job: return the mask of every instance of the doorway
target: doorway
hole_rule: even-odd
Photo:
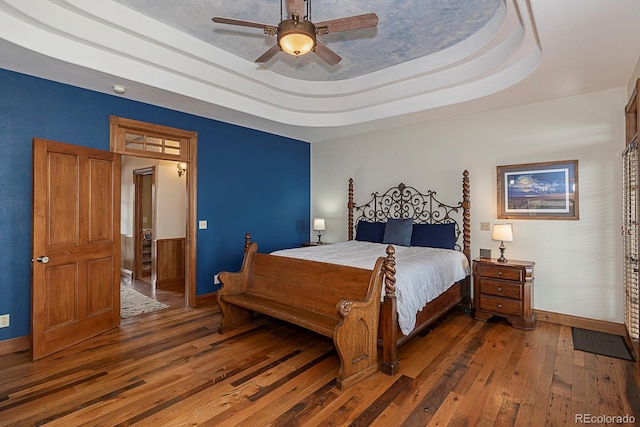
[[[151,281],[156,285],[153,289],[159,292],[165,285],[181,286],[184,291],[184,305],[191,307],[196,306],[196,221],[197,133],[170,127],[113,116],[110,117],[111,151],[122,154],[123,159],[136,159],[147,164],[137,168],[142,169],[154,161],[155,167],[155,188],[152,192],[158,206],[162,203],[159,199],[164,193],[157,188],[165,188],[168,181],[163,182],[163,176],[170,176],[180,180],[171,180],[176,186],[179,181],[183,193],[164,205],[156,207],[156,216],[148,220],[153,221],[151,240],[152,263],[151,270]],[[164,232],[172,227],[163,225],[162,218],[158,217],[158,212],[177,219],[171,224],[179,224],[183,230],[181,236],[157,234]],[[127,251],[123,244],[122,253]]]
[[[32,347],[34,360],[65,348],[120,324],[120,297],[119,286],[123,251],[120,225],[121,197],[121,155],[180,162],[186,185],[186,195],[183,203],[186,231],[180,251],[184,256],[184,306],[196,306],[196,189],[197,163],[197,133],[118,117],[110,116],[110,152],[34,138],[33,175],[34,189],[33,200],[32,259]],[[50,188],[55,188],[55,207],[49,203]],[[56,287],[45,284],[50,279],[61,286]],[[62,242],[51,249],[50,241]],[[85,281],[77,285],[78,277]],[[56,263],[65,261],[64,267]],[[57,216],[50,218],[51,211]]]
[[[132,288],[123,290],[125,296],[132,294],[131,289],[143,295],[173,307],[185,305],[185,256],[187,217],[187,199],[186,176],[178,173],[177,162],[128,155],[121,158],[121,180],[122,184],[121,209],[122,252],[132,254],[122,257],[122,277],[121,286]],[[135,310],[126,310],[123,303],[123,312],[138,312]]]

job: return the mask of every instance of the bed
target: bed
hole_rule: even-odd
[[[354,181],[350,178],[348,190],[348,242],[276,251],[271,254],[370,269],[389,242],[395,243],[395,265],[386,266],[390,269],[381,298],[378,344],[383,349],[381,371],[393,376],[398,370],[397,348],[401,345],[430,326],[447,312],[465,301],[468,305],[470,282],[470,199],[469,173],[465,170],[462,177],[462,195],[458,202],[447,204],[436,198],[437,192],[429,189],[424,193],[402,183],[381,193],[374,192],[369,200],[361,204],[354,203]],[[433,295],[422,295],[414,298],[415,289],[424,285],[412,283],[409,287],[405,282],[410,278],[404,270],[417,270],[417,275],[430,276],[441,286]],[[434,270],[415,261],[427,257],[440,266]],[[385,236],[384,228],[393,225],[395,232]],[[411,239],[407,241],[407,224],[411,224]],[[397,238],[404,243],[399,245]]]

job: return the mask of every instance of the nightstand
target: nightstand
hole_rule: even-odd
[[[474,301],[472,313],[473,319],[485,321],[494,316],[504,317],[514,327],[527,330],[531,330],[535,328],[536,319],[532,307],[533,268],[535,263],[530,261],[520,261],[498,262],[496,258],[490,259],[477,258],[473,262],[473,275]]]
[[[326,245],[328,243],[322,242],[323,243],[311,242],[304,242],[300,245],[303,247],[318,246]]]

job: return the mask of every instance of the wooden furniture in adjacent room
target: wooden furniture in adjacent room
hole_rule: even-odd
[[[248,243],[242,268],[238,273],[220,272],[219,277],[223,285],[217,296],[223,318],[218,332],[223,333],[250,322],[254,312],[262,313],[297,325],[333,339],[340,361],[340,368],[337,379],[340,388],[344,389],[356,382],[378,371],[377,335],[383,274],[387,274],[390,281],[394,271],[382,267],[389,262],[393,262],[393,247],[387,247],[387,259],[379,257],[373,271],[362,269],[257,253],[257,243]]]
[[[526,261],[517,261],[499,262],[495,259],[478,258],[473,261],[474,306],[472,312],[473,317],[477,320],[485,321],[494,316],[504,317],[514,327],[527,330],[533,330],[536,324],[535,313],[532,308],[532,291],[534,276],[534,262]]]
[[[141,242],[141,255],[140,259],[141,265],[141,278],[151,276],[152,270],[152,247],[151,232],[144,229]]]

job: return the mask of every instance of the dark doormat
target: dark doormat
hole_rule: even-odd
[[[627,346],[624,337],[616,335],[572,327],[572,334],[574,349],[582,351],[621,359],[625,360],[634,361],[632,354]]]

